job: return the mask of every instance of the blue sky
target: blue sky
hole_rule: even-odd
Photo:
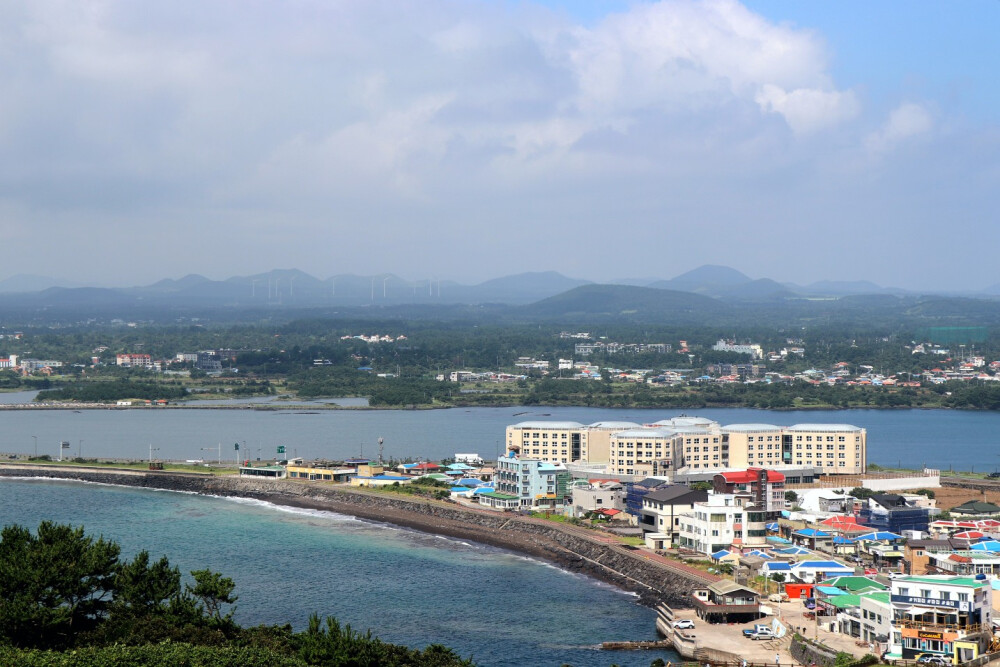
[[[0,274],[41,273],[93,284],[138,284],[197,272],[217,278],[295,267],[322,278],[339,273],[429,275],[471,283],[522,271],[553,270],[593,281],[639,276],[669,278],[708,262],[781,281],[861,280],[914,289],[976,290],[1000,282],[992,261],[969,261],[974,250],[999,246],[1000,132],[996,76],[1000,3],[867,2],[506,0],[297,0],[288,3],[187,0],[141,6],[127,0],[2,0],[0,31],[0,241],[6,248],[46,248],[42,267],[37,252],[8,253]]]

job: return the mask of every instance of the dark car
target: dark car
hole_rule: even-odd
[[[987,479],[1000,479],[1000,472],[992,472],[988,474],[986,476]]]

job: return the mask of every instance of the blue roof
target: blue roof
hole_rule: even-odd
[[[837,545],[838,544],[853,544],[855,540],[840,536],[835,536],[833,539],[833,544]]]
[[[802,529],[793,533],[793,535],[799,535],[807,537],[829,537],[831,534],[821,530],[808,528],[806,529]]]
[[[474,478],[463,478],[456,480],[455,484],[459,486],[472,487],[476,487],[484,485],[484,482],[478,479]]]
[[[796,546],[786,548],[777,550],[775,552],[784,555],[806,555],[812,553],[807,549]]]
[[[786,562],[782,562],[773,562],[765,563],[765,566],[768,571],[791,571],[791,565]]]
[[[832,586],[816,586],[814,590],[821,592],[825,595],[830,596],[836,596],[848,594],[846,592],[836,587]]]
[[[1000,551],[1000,542],[993,540],[987,540],[989,541],[984,541],[971,545],[971,550],[988,551],[992,552],[996,551]]]
[[[848,568],[850,567],[834,561],[802,561],[795,566],[798,568],[823,569],[849,569],[853,571],[853,568]]]
[[[765,525],[766,530],[771,531],[776,531],[780,528],[778,522],[770,522]]]
[[[764,559],[768,560],[773,557],[764,552],[758,549],[759,550],[754,550],[747,552],[746,556],[755,556]]]
[[[721,550],[712,554],[711,553],[711,558],[716,559],[721,559],[731,554],[728,550]]]
[[[875,531],[875,532],[864,534],[854,538],[857,541],[870,541],[893,540],[903,539],[901,535],[886,531]]]

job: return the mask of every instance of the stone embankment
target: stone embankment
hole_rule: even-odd
[[[284,505],[330,511],[375,521],[395,524],[427,532],[471,540],[528,554],[554,563],[564,569],[595,577],[637,594],[644,603],[654,605],[662,602],[674,607],[688,607],[688,595],[693,588],[707,585],[718,578],[695,569],[624,546],[613,539],[591,530],[544,520],[460,507],[453,503],[393,496],[327,484],[211,476],[199,474],[88,468],[0,464],[0,476],[67,479],[222,496],[253,498]]]

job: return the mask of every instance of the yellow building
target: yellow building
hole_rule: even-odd
[[[673,471],[676,467],[678,452],[683,436],[675,431],[663,428],[639,428],[613,433],[610,437],[610,454],[609,473],[614,474],[647,476],[661,476]]]
[[[581,460],[585,448],[586,432],[583,424],[569,421],[529,421],[507,426],[506,431],[506,451],[510,451],[512,447],[519,447],[522,456],[551,463],[569,463]]]
[[[288,478],[293,479],[321,481],[347,482],[351,475],[356,474],[356,469],[352,468],[330,468],[314,467],[295,465],[286,466]]]
[[[581,454],[580,461],[592,463],[609,463],[614,459],[611,455],[611,440],[613,435],[619,432],[643,428],[640,424],[632,422],[604,421],[594,423],[584,427],[584,434],[581,440]]]
[[[827,474],[863,474],[866,470],[866,430],[849,424],[810,424],[806,423],[783,427],[765,424],[736,424],[723,427],[722,431],[727,449],[729,468],[743,468],[754,466],[779,467],[783,465],[802,466],[813,466]]]
[[[607,463],[609,474],[660,476],[681,468],[695,471],[721,469],[772,468],[812,466],[826,474],[860,474],[866,471],[866,430],[849,424],[798,424],[790,426],[767,424],[735,424],[723,426],[709,419],[696,417],[677,417],[643,425],[627,422],[597,422],[588,426],[568,421],[529,421],[508,426],[506,430],[506,450],[517,447],[523,456],[553,463]]]

